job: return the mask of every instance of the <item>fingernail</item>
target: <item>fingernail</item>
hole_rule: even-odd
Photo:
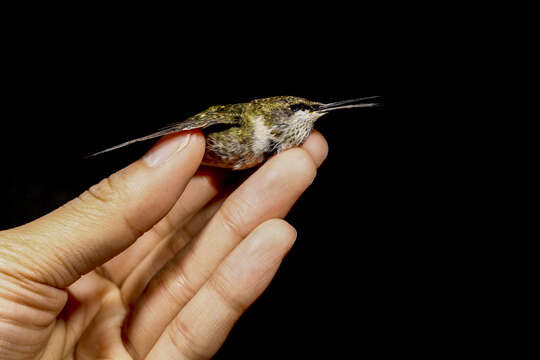
[[[169,137],[167,137],[161,140],[143,157],[143,161],[150,167],[156,167],[163,164],[169,160],[173,155],[181,151],[186,147],[189,142],[190,134],[180,134]]]

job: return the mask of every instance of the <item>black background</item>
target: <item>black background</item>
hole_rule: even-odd
[[[254,98],[281,95],[293,95],[324,102],[374,95],[384,95],[384,108],[345,110],[324,116],[316,125],[329,142],[329,154],[315,181],[286,218],[298,230],[298,239],[269,288],[239,321],[216,358],[291,358],[295,356],[345,358],[358,354],[386,354],[400,352],[416,342],[407,335],[415,325],[415,288],[416,258],[419,244],[411,240],[416,225],[413,181],[416,128],[411,123],[393,116],[394,96],[388,92],[389,60],[380,39],[299,38],[270,34],[251,43],[245,38],[201,40],[196,45],[145,42],[141,47],[135,39],[116,38],[108,42],[94,43],[88,33],[82,39],[76,36],[53,42],[36,34],[33,43],[15,46],[6,75],[3,117],[0,228],[5,229],[33,220],[78,195],[88,187],[140,157],[151,144],[143,143],[89,160],[82,159],[85,155],[150,132],[196,113],[211,105],[249,101]]]

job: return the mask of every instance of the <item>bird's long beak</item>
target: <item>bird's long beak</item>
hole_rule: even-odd
[[[379,106],[381,103],[373,102],[367,102],[365,101],[376,99],[381,97],[379,96],[369,96],[371,97],[366,97],[354,99],[335,102],[322,105],[318,107],[316,111],[325,113],[331,111],[341,109],[353,108],[370,107]]]

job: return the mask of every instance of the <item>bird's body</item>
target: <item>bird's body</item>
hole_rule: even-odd
[[[203,130],[206,135],[206,152],[202,164],[237,169],[245,169],[261,163],[269,156],[292,147],[302,144],[311,132],[316,119],[322,115],[310,114],[306,111],[293,112],[284,105],[292,100],[285,97],[272,98],[255,100],[248,103],[229,105],[217,107],[220,112],[233,112],[238,125],[223,129],[209,127]]]
[[[373,106],[373,103],[366,104],[344,105],[372,98],[374,97],[324,104],[290,96],[279,96],[270,98],[258,99],[245,103],[213,106],[202,112],[153,134],[127,142],[100,152],[95,155],[137,142],[165,135],[174,132],[199,128],[203,130],[206,137],[206,151],[202,163],[206,165],[229,168],[237,170],[249,168],[258,165],[271,155],[302,144],[312,131],[315,121],[329,111],[340,108]]]

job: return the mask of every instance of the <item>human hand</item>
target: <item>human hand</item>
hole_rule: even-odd
[[[0,359],[86,359],[105,358],[118,359],[209,358],[218,350],[237,319],[268,285],[296,236],[295,230],[282,219],[300,195],[311,183],[327,152],[327,144],[319,133],[314,132],[302,147],[286,151],[270,159],[230,194],[221,186],[226,171],[219,169],[198,169],[204,152],[204,138],[199,131],[169,135],[163,139],[144,157],[99,183],[75,199],[41,218],[20,227],[0,232]]]

